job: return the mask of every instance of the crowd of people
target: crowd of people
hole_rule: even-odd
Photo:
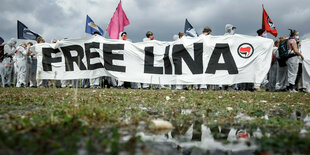
[[[304,92],[305,90],[301,76],[302,74],[302,62],[304,58],[300,49],[299,33],[295,30],[290,30],[289,37],[279,37],[279,40],[274,41],[274,47],[272,55],[271,69],[261,84],[253,83],[242,83],[231,85],[207,85],[203,84],[190,86],[186,85],[153,85],[145,83],[140,83],[120,81],[110,77],[101,77],[92,79],[70,80],[37,80],[36,77],[37,61],[35,52],[32,41],[27,43],[22,42],[17,46],[17,40],[13,38],[4,45],[4,54],[0,61],[0,81],[2,87],[54,87],[63,88],[68,87],[91,88],[104,88],[102,87],[112,88],[151,89],[168,89],[166,88],[182,90],[191,88],[199,90],[239,90],[256,91],[264,87],[266,91],[286,91],[295,92],[300,91]],[[285,41],[287,41],[290,56],[285,59],[280,59],[280,56],[278,46]],[[230,24],[227,24],[225,28],[225,35],[234,35],[237,28]],[[143,41],[155,40],[153,32],[148,31]],[[205,27],[202,32],[202,36],[211,35],[212,31],[210,27]],[[258,36],[266,38],[268,33],[263,29],[259,29],[257,32]],[[120,35],[120,39],[130,41],[127,37],[127,33],[123,31]],[[180,32],[174,40],[180,39],[183,37],[187,37],[185,33]],[[40,35],[37,39],[37,44],[45,43],[45,41]],[[52,40],[51,43],[56,43],[58,40]],[[93,35],[101,35],[95,32]]]

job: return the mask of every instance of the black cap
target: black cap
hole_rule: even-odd
[[[266,31],[264,29],[261,29],[257,30],[258,37],[259,36],[260,36]]]
[[[149,38],[151,36],[153,36],[153,32],[149,31],[146,33],[146,37]]]
[[[125,32],[122,32],[121,35],[122,37],[124,33],[125,34],[127,35],[127,33]]]

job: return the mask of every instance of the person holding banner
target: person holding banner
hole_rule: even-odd
[[[212,30],[211,29],[211,28],[207,26],[205,27],[204,28],[201,35],[199,36],[206,36],[211,35]],[[194,85],[194,88],[198,90],[198,89],[203,90],[207,90],[208,89],[208,85],[204,84],[199,84],[201,85]],[[211,87],[210,84],[209,87]],[[215,85],[214,87],[216,87]]]
[[[206,35],[211,35],[212,31],[213,30],[209,27],[208,26],[204,27],[204,28],[202,32],[204,33],[201,35],[208,36]]]
[[[258,37],[259,36],[265,38],[267,38],[267,31],[263,29],[261,29],[257,30]]]
[[[92,78],[88,81],[90,81],[90,88],[101,88],[100,83],[100,82],[102,78],[100,77],[96,78]],[[101,34],[100,33],[96,31],[93,33],[93,36],[97,36]]]
[[[48,87],[48,80],[40,80],[39,85],[41,87]],[[45,41],[40,35],[38,38],[37,36],[37,42],[38,44],[42,44],[46,42]]]
[[[302,71],[303,73],[303,66],[301,58],[299,56],[298,63],[299,61],[297,76],[295,83],[295,90],[298,91],[305,92],[306,89],[303,84]],[[301,46],[301,42],[298,38],[297,41],[298,50],[302,55]],[[299,83],[301,87],[299,89]]]
[[[128,82],[118,81],[118,87],[119,87],[123,86],[124,88],[139,89],[141,88],[141,84],[140,83],[132,82]],[[127,32],[121,32],[120,35],[119,40],[122,40],[132,42],[131,40],[127,38]]]
[[[225,27],[225,32],[224,36],[227,35],[234,35],[235,33],[236,27],[231,24],[226,24]],[[234,85],[223,85],[225,86],[219,85],[220,89],[227,90],[231,90],[238,89],[238,88],[237,84],[232,84]]]
[[[186,85],[173,85],[172,88],[178,90],[187,90],[187,89]],[[180,32],[179,31],[177,40],[182,38],[182,37],[186,36],[186,34],[182,32]]]
[[[143,39],[143,42],[150,41],[150,40],[154,40],[154,36],[153,32],[149,31],[146,33],[146,38]],[[142,83],[142,88],[145,89],[150,89],[150,85],[146,83]]]
[[[234,35],[235,33],[236,27],[231,24],[226,24],[225,29],[225,34],[223,35]]]

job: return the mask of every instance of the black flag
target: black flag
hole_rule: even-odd
[[[38,34],[33,32],[26,27],[28,26],[26,26],[21,22],[17,20],[17,31],[18,37],[16,38],[21,39],[36,40],[39,35]]]
[[[1,45],[4,41],[4,40],[1,36],[0,38],[0,43]]]

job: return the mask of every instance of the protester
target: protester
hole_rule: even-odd
[[[286,88],[288,84],[287,77],[288,79],[287,74],[287,66],[285,61],[283,62],[280,58],[279,53],[280,52],[276,51],[275,55],[278,62],[277,76],[276,79],[276,90],[279,91],[286,91]],[[286,40],[287,39],[289,38],[286,37],[279,37],[279,39],[280,43]]]
[[[234,35],[235,33],[236,27],[235,27],[231,24],[226,24],[225,29],[225,34],[223,35]]]
[[[28,42],[27,45],[28,46],[29,44],[30,48],[29,63],[28,62],[29,66],[29,83],[30,83],[29,87],[37,87],[36,75],[37,67],[37,60],[35,52],[33,45],[33,43],[32,42]]]
[[[40,87],[48,87],[48,80],[43,79],[45,80],[40,80],[39,84]],[[45,41],[40,35],[38,38],[37,36],[37,42],[38,44],[42,44],[46,42]],[[40,79],[40,77],[38,78]]]
[[[100,82],[102,78],[100,77],[96,78],[92,78],[88,81],[90,81],[90,88],[101,88],[100,83]],[[100,36],[100,33],[99,32],[95,32],[94,31],[93,36]]]
[[[301,57],[298,57],[298,62],[299,62],[297,75],[295,83],[295,88],[293,88],[297,91],[305,92],[306,90],[306,89],[303,84],[303,80],[302,75],[303,69],[302,71],[303,67]],[[301,43],[298,36],[297,41],[298,50],[302,55],[301,47]],[[299,89],[299,85],[300,83],[300,87]]]
[[[208,88],[209,86],[209,88],[218,89],[219,86],[215,85],[209,85],[203,84],[197,85],[197,84],[193,86],[195,88],[193,89],[202,90],[207,90]],[[211,35],[212,31],[210,27],[207,26],[205,27],[204,28],[201,35],[199,36],[206,36]]]
[[[171,89],[182,90],[187,90],[188,89],[186,85],[173,85],[172,84]],[[182,32],[179,32],[177,36],[179,37],[175,40],[177,40],[181,39],[181,38],[186,36],[186,34]]]
[[[205,27],[204,28],[202,32],[204,33],[202,35],[206,36],[211,34],[212,32],[211,28],[207,26]]]
[[[276,59],[276,55],[280,41],[278,40],[274,42],[274,46],[272,56],[272,60],[270,69],[268,73],[268,85],[266,90],[269,91],[275,91],[276,89],[276,81],[278,69],[278,63]]]
[[[149,31],[146,33],[146,38],[143,39],[144,42],[152,40],[154,40],[154,36],[153,32]],[[146,83],[142,83],[142,88],[145,89],[150,89],[150,85]]]
[[[16,68],[17,78],[16,87],[27,87],[28,85],[28,70],[27,57],[31,55],[30,50],[30,44],[27,45],[25,42],[22,42],[17,48],[16,55],[15,53],[16,61]]]
[[[257,32],[258,36],[262,37],[267,38],[267,31],[263,29],[261,29],[257,30]]]
[[[245,86],[245,90],[258,91],[260,91],[261,86],[264,87],[265,87],[268,82],[269,82],[268,79],[268,73],[264,78],[262,82],[263,83],[246,83]],[[260,29],[256,31],[258,36],[265,38],[267,38],[267,31],[263,29]]]
[[[153,32],[149,31],[146,33],[146,38],[143,39],[144,43],[146,41],[154,40],[154,36]]]
[[[126,41],[127,39],[127,32],[121,32],[120,35],[120,40],[122,40]]]
[[[298,39],[299,34],[300,33],[295,30],[290,29],[290,36],[288,42],[288,47],[289,53],[294,54],[292,57],[288,58],[288,60],[286,61],[288,73],[288,85],[289,83],[288,90],[291,92],[298,92],[294,89],[295,87],[295,83],[297,75],[298,69],[298,63],[299,65],[298,56],[300,56],[302,61],[303,60],[304,60],[303,54],[302,56],[298,50],[296,39]]]
[[[14,75],[14,66],[13,55],[15,54],[16,48],[16,46],[15,48],[17,42],[16,39],[13,38],[8,41],[8,42],[4,47],[4,58],[2,62],[2,63],[4,67],[4,73],[2,73],[2,83],[3,87],[9,87],[14,85],[12,81],[12,75]]]
[[[182,32],[179,32],[178,34],[178,38],[181,39],[182,37],[186,36],[186,34]]]
[[[130,82],[117,81],[118,87],[121,87],[135,89],[139,89],[141,88],[141,84],[140,83]],[[127,32],[121,32],[120,35],[119,39],[122,40],[131,42],[131,40],[127,38]]]
[[[225,27],[225,34],[223,35],[234,35],[235,33],[236,27],[231,24],[226,24]],[[237,84],[232,84],[234,85],[223,85],[225,86],[219,85],[220,89],[229,90],[237,89],[234,87],[237,87]]]
[[[271,86],[267,83],[269,83],[269,77],[268,79],[269,74],[269,72],[264,78],[261,84],[260,85],[260,86],[258,85],[260,84],[255,84],[255,86],[254,84],[255,90],[260,89],[260,87],[261,87],[265,87],[268,92],[269,90],[269,86]],[[267,38],[267,31],[263,29],[261,29],[257,30],[258,37],[259,36],[265,38]],[[277,67],[276,65],[272,67],[274,67],[275,70]],[[272,55],[272,58],[274,58],[274,55]],[[273,85],[273,84],[271,81],[272,85]],[[272,51],[275,52],[277,51]],[[275,73],[274,71],[273,73]],[[272,88],[273,90],[273,87]]]

